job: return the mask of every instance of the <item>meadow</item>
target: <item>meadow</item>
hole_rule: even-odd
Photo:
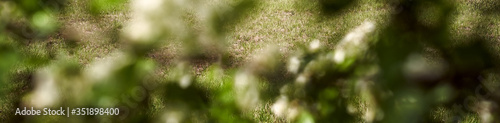
[[[498,11],[500,3],[493,0],[441,0],[455,7],[448,11],[432,2],[423,0],[415,18],[419,24],[430,27],[430,30],[443,28],[450,41],[440,44],[394,43],[394,49],[385,52],[383,43],[370,43],[360,46],[340,45],[351,33],[361,30],[369,22],[366,35],[361,36],[362,40],[372,40],[380,42],[405,35],[402,39],[412,40],[412,34],[393,32],[397,36],[388,36],[392,26],[403,27],[397,23],[395,14],[405,9],[392,7],[398,3],[384,0],[360,0],[330,14],[321,7],[324,3],[312,0],[261,0],[248,3],[240,2],[246,0],[168,1],[157,6],[150,4],[133,1],[107,0],[95,0],[89,1],[69,0],[49,16],[23,13],[17,3],[9,1],[0,1],[2,8],[2,30],[0,38],[4,51],[0,51],[0,59],[5,59],[0,65],[2,80],[0,95],[0,122],[79,122],[83,121],[146,122],[237,122],[241,121],[256,122],[399,122],[403,121],[424,122],[492,122],[499,120],[498,109],[480,108],[486,105],[496,105],[495,91],[500,85],[495,60],[485,60],[476,54],[468,55],[468,45],[476,46],[473,39],[480,37],[485,40],[486,51],[492,52],[491,59],[500,57],[500,14],[490,14]],[[61,117],[26,117],[13,115],[16,107],[37,106],[58,106],[125,107],[128,115],[124,117],[91,116],[68,119]],[[490,102],[474,97],[474,102],[478,102],[479,108],[469,111],[454,107],[454,102],[460,102],[463,94],[460,87],[469,85],[450,82],[463,79],[452,79],[476,74],[481,73],[481,85],[494,93]],[[335,84],[305,85],[305,92],[300,91],[301,71],[318,71],[327,67],[332,64],[321,60],[334,51],[339,52],[339,48],[346,52],[353,51],[354,55],[347,54],[346,60],[338,63],[339,69],[310,73],[310,82],[339,81]],[[439,84],[403,84],[385,85],[377,79],[386,77],[385,81],[439,81]],[[57,84],[58,92],[44,92],[37,81],[49,81]],[[42,37],[28,31],[15,32],[17,28],[26,28],[26,26],[44,29],[48,33]],[[416,31],[417,40],[443,39],[438,35],[430,35]],[[410,52],[402,45],[418,45],[418,55],[410,53],[402,55],[397,52]],[[400,56],[415,61],[417,67],[404,67],[407,61],[395,62]],[[451,59],[464,62],[448,62],[445,51],[438,48],[453,50]],[[438,75],[440,70],[449,72],[443,72],[444,79],[434,80],[420,79]],[[288,106],[287,113],[280,114],[280,101]],[[293,62],[296,58],[300,59],[300,66],[294,73]],[[402,66],[403,73],[393,71],[391,66]],[[154,25],[143,25],[142,18]],[[372,71],[405,77],[398,78]],[[406,76],[406,68],[415,76]],[[353,120],[329,120],[349,117]],[[484,67],[468,67],[469,63]],[[308,68],[307,63],[320,65]],[[418,61],[429,61],[423,65]],[[402,116],[390,116],[398,113]],[[490,61],[493,67],[488,67]]]

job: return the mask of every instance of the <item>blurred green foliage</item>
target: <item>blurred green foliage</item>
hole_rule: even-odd
[[[462,121],[470,113],[476,113],[482,122],[498,122],[500,117],[498,106],[500,99],[496,88],[491,90],[485,89],[485,75],[499,76],[497,54],[490,47],[491,40],[481,35],[489,31],[483,24],[488,24],[487,20],[474,26],[471,35],[463,45],[455,46],[449,45],[455,42],[450,33],[450,21],[456,5],[450,0],[387,0],[383,1],[390,6],[390,19],[388,24],[380,24],[367,20],[352,30],[331,49],[326,47],[325,43],[315,39],[307,45],[299,48],[292,56],[283,57],[276,49],[270,48],[238,68],[224,68],[230,61],[226,48],[226,39],[228,28],[243,20],[260,1],[248,0],[234,0],[221,5],[210,5],[212,1],[150,0],[92,0],[88,2],[87,10],[93,17],[99,17],[101,13],[109,12],[126,3],[131,4],[131,13],[130,21],[121,31],[119,41],[124,46],[110,55],[86,65],[79,64],[76,59],[66,58],[64,53],[49,55],[49,58],[24,50],[28,48],[25,44],[57,34],[61,30],[58,19],[61,10],[64,10],[67,1],[57,0],[20,0],[16,1],[0,1],[0,70],[0,99],[5,100],[11,91],[8,87],[20,79],[33,83],[34,87],[25,89],[14,101],[14,107],[118,107],[122,113],[118,116],[102,116],[38,117],[3,115],[1,122],[107,122],[153,122],[157,121],[176,122],[258,122],[251,113],[264,106],[277,122],[284,120],[290,122],[433,122],[432,111],[440,107],[457,108],[460,118],[452,117],[446,120],[451,122]],[[158,64],[146,55],[161,45],[176,43],[169,42],[168,38],[175,38],[180,40],[182,55],[170,68],[165,76],[157,75]],[[317,3],[323,16],[330,17],[337,15],[358,2],[350,0],[319,0],[306,2]],[[190,68],[198,61],[217,59],[201,77],[193,74]],[[485,17],[498,16],[499,2],[491,1],[487,7],[478,7]],[[192,13],[202,23],[203,27],[195,27],[183,18]],[[159,102],[160,108],[153,108],[153,104]],[[281,77],[280,83],[270,83]],[[218,85],[203,86],[206,82]],[[265,106],[266,101],[274,102]],[[23,72],[31,74],[23,76]]]

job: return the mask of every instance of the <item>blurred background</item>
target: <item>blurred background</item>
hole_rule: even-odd
[[[0,0],[0,122],[165,122],[169,123],[188,122],[299,122],[303,123],[326,122],[452,122],[491,123],[500,121],[500,61],[500,1],[494,0],[84,0]],[[36,109],[65,107],[76,108],[119,108],[120,114],[111,116],[15,116],[16,108],[32,107]]]

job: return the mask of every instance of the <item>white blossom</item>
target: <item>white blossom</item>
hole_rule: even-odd
[[[365,40],[366,35],[374,31],[375,29],[375,25],[373,22],[369,21],[364,21],[361,25],[357,27],[346,35],[335,48],[334,55],[332,60],[336,63],[341,63],[345,61],[345,59],[349,58],[354,57],[367,50],[367,45],[369,45],[365,42],[366,38]]]
[[[300,62],[299,58],[294,56],[295,57],[291,57],[288,64],[288,68],[287,66],[288,70],[292,73],[296,73],[294,74],[298,73],[300,66]]]
[[[363,40],[366,36],[366,34],[373,32],[375,28],[375,24],[373,22],[369,21],[366,21],[361,24],[361,25],[357,27],[352,31],[350,32],[342,39],[341,44],[345,44],[349,43],[355,45],[355,46],[359,46],[362,43],[364,43]]]
[[[271,106],[271,110],[275,115],[280,117],[285,116],[286,111],[287,113],[288,103],[288,98],[285,96],[280,96],[280,98]]]
[[[247,110],[251,110],[253,109],[259,104],[260,100],[258,88],[258,82],[256,78],[252,75],[247,73],[248,72],[241,72],[236,75],[235,80],[235,90],[238,105],[242,108]]]
[[[184,113],[182,111],[172,110],[168,110],[165,114],[164,112],[163,118],[165,122],[166,123],[180,123],[182,122],[184,117]]]
[[[59,96],[60,96],[56,81],[56,76],[47,68],[40,70],[36,75],[36,84],[37,84],[33,92],[33,96],[32,94],[29,102],[32,106],[40,108],[47,107],[54,105],[59,101]]]
[[[126,65],[127,63],[131,61],[132,60],[128,57],[122,52],[114,52],[108,56],[95,62],[91,63],[89,67],[85,71],[84,75],[88,78],[89,78],[91,82],[97,82],[109,76],[110,76],[110,74]]]
[[[308,82],[308,77],[304,74],[300,74],[296,79],[296,81],[295,82],[299,84],[303,85]]]
[[[189,75],[185,75],[182,77],[181,78],[179,82],[181,83],[179,83],[181,88],[185,88],[184,89],[190,86],[192,82],[192,77]]]
[[[334,55],[334,62],[337,63],[342,63],[345,59],[345,52],[341,49],[338,50],[337,49]]]
[[[310,43],[309,49],[310,47],[310,51],[315,52],[318,50],[319,50],[321,44],[319,40],[316,39],[314,40]]]

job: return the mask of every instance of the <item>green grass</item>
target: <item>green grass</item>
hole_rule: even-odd
[[[366,20],[371,20],[377,23],[378,29],[383,28],[389,19],[391,9],[379,0],[361,0],[360,3],[347,9],[340,15],[328,17],[321,16],[316,3],[305,0],[261,0],[257,7],[250,10],[250,15],[229,29],[227,38],[228,42],[227,47],[233,62],[229,69],[238,68],[247,62],[252,60],[252,56],[256,55],[270,45],[277,47],[285,59],[301,46],[306,45],[313,40],[318,39],[328,49],[333,49],[334,45],[343,38],[345,34],[354,27],[359,25]],[[60,13],[59,22],[64,31],[43,40],[29,43],[24,51],[42,58],[51,60],[61,58],[61,55],[74,59],[85,66],[94,61],[101,59],[116,50],[123,48],[119,39],[121,28],[129,18],[127,4],[103,13],[97,17],[91,17],[84,7],[88,3],[77,0],[71,0],[68,7]],[[459,41],[452,45],[461,45],[460,39],[467,38],[470,34],[474,24],[480,23],[481,13],[475,8],[478,3],[471,0],[459,0],[458,8],[452,17],[451,28],[453,37]],[[27,68],[19,67],[20,72],[16,74],[11,83],[6,87],[9,91],[7,95],[0,99],[0,120],[10,116],[1,112],[11,112],[13,107],[17,107],[21,96],[27,92],[32,86],[27,78],[37,69],[47,64]],[[208,90],[215,91],[222,88],[224,84],[223,79],[233,73],[224,73],[217,67],[210,67],[212,62],[205,62],[201,61],[192,68],[202,87]],[[155,74],[162,76],[167,76],[169,71],[168,67],[173,60],[179,57],[177,46],[180,44],[167,44],[151,52],[148,57],[152,58],[160,65]],[[270,106],[274,100],[264,101],[259,108],[252,112],[250,116],[261,122],[287,122],[275,116],[270,112]],[[496,41],[492,43],[493,50],[500,51],[500,40],[499,31],[500,17],[485,18],[491,23],[485,36]],[[437,122],[446,122],[450,115],[450,109],[438,108],[435,113]],[[163,108],[163,103],[153,94],[151,115],[156,115]],[[478,122],[478,115],[470,114],[464,120],[468,122]],[[278,88],[272,87],[274,83],[268,83],[268,91],[276,93]],[[75,38],[76,47],[72,47],[68,41]],[[358,106],[363,106],[363,100],[357,100]],[[191,20],[194,25],[201,24],[196,20]],[[76,37],[67,37],[73,33],[77,34]],[[221,78],[209,78],[217,74]],[[187,17],[188,21],[194,17]]]
[[[359,25],[366,20],[370,20],[382,23],[387,20],[387,10],[382,3],[371,0],[362,0],[360,4],[348,10],[342,15],[331,17],[325,17],[319,16],[320,12],[317,8],[317,3],[297,0],[271,0],[260,2],[257,8],[253,9],[250,16],[241,23],[232,29],[229,38],[230,50],[232,55],[239,61],[249,61],[251,55],[265,48],[269,45],[273,45],[279,48],[285,55],[291,53],[302,45],[308,45],[312,40],[319,39],[328,49],[332,49],[336,42],[340,41],[347,32],[354,27]]]

